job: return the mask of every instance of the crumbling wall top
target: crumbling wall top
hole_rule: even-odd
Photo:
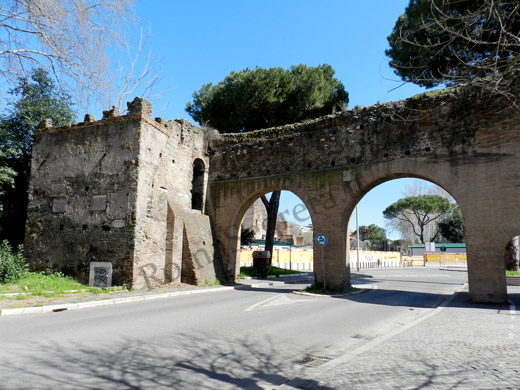
[[[137,97],[131,102],[127,102],[127,107],[130,115],[131,114],[141,114],[149,116],[151,116],[152,110],[152,104],[143,98],[139,97]]]

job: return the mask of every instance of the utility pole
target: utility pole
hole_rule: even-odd
[[[356,230],[357,256],[357,271],[359,271],[360,270],[359,265],[359,247],[360,243],[359,236],[359,226],[358,211],[358,207],[357,204],[355,209],[356,211]]]

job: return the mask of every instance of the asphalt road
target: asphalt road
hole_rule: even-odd
[[[364,289],[361,294],[341,297],[310,297],[290,293],[306,285],[286,285],[177,297],[170,299],[48,314],[13,317],[0,317],[0,389],[272,389],[344,354],[361,348],[366,344],[426,315],[466,282],[466,272],[406,269],[370,271],[372,277],[352,281]]]

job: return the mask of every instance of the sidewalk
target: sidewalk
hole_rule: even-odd
[[[169,298],[175,296],[225,291],[234,289],[236,286],[194,287],[190,288],[178,287],[156,289],[152,290],[122,291],[96,294],[87,292],[83,293],[77,293],[55,297],[48,298],[44,297],[29,297],[24,300],[0,300],[0,316],[5,316],[46,313],[95,307],[117,304],[128,303],[149,300]]]
[[[520,307],[491,305],[474,305],[469,302],[467,292],[463,291],[455,295],[446,307],[436,309],[413,326],[404,326],[391,334],[372,341],[360,348],[350,352],[311,371],[307,379],[297,379],[279,387],[280,390],[298,389],[317,390],[344,389],[382,390],[393,389],[520,389],[520,311]],[[520,303],[520,287],[509,287],[508,291],[516,303]]]
[[[168,298],[176,296],[206,293],[213,293],[227,291],[240,288],[259,287],[273,285],[279,283],[290,283],[309,282],[313,280],[312,274],[300,274],[296,275],[285,275],[281,277],[260,280],[251,278],[245,279],[241,279],[240,284],[229,286],[213,286],[209,287],[189,286],[185,285],[181,287],[163,287],[149,290],[121,291],[106,293],[76,293],[55,297],[32,296],[22,300],[10,299],[6,299],[10,294],[0,295],[0,316],[5,316],[46,313],[87,308],[142,301]]]

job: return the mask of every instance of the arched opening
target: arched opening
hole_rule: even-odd
[[[467,270],[467,261],[464,222],[461,209],[447,191],[431,182],[422,179],[407,178],[387,181],[373,188],[363,196],[350,217],[349,228],[350,234],[347,240],[349,251],[350,266],[353,271],[370,268],[395,267],[431,267]]]
[[[290,191],[280,191],[279,203],[276,218],[271,256],[271,274],[288,273],[304,273],[313,271],[313,241],[312,220],[305,204],[299,197]],[[249,200],[250,206],[236,219],[241,221],[239,230],[240,242],[239,258],[237,260],[239,272],[244,276],[249,276],[253,271],[253,252],[265,250],[268,243],[269,202],[272,200],[273,192],[268,192],[259,197],[258,194]]]
[[[506,246],[505,251],[505,258],[506,280],[508,286],[520,286],[520,236],[515,236],[510,240]]]
[[[192,188],[191,192],[192,196],[192,209],[197,210],[203,211],[204,199],[204,193],[205,171],[205,166],[204,162],[200,159],[195,159],[193,166]]]

